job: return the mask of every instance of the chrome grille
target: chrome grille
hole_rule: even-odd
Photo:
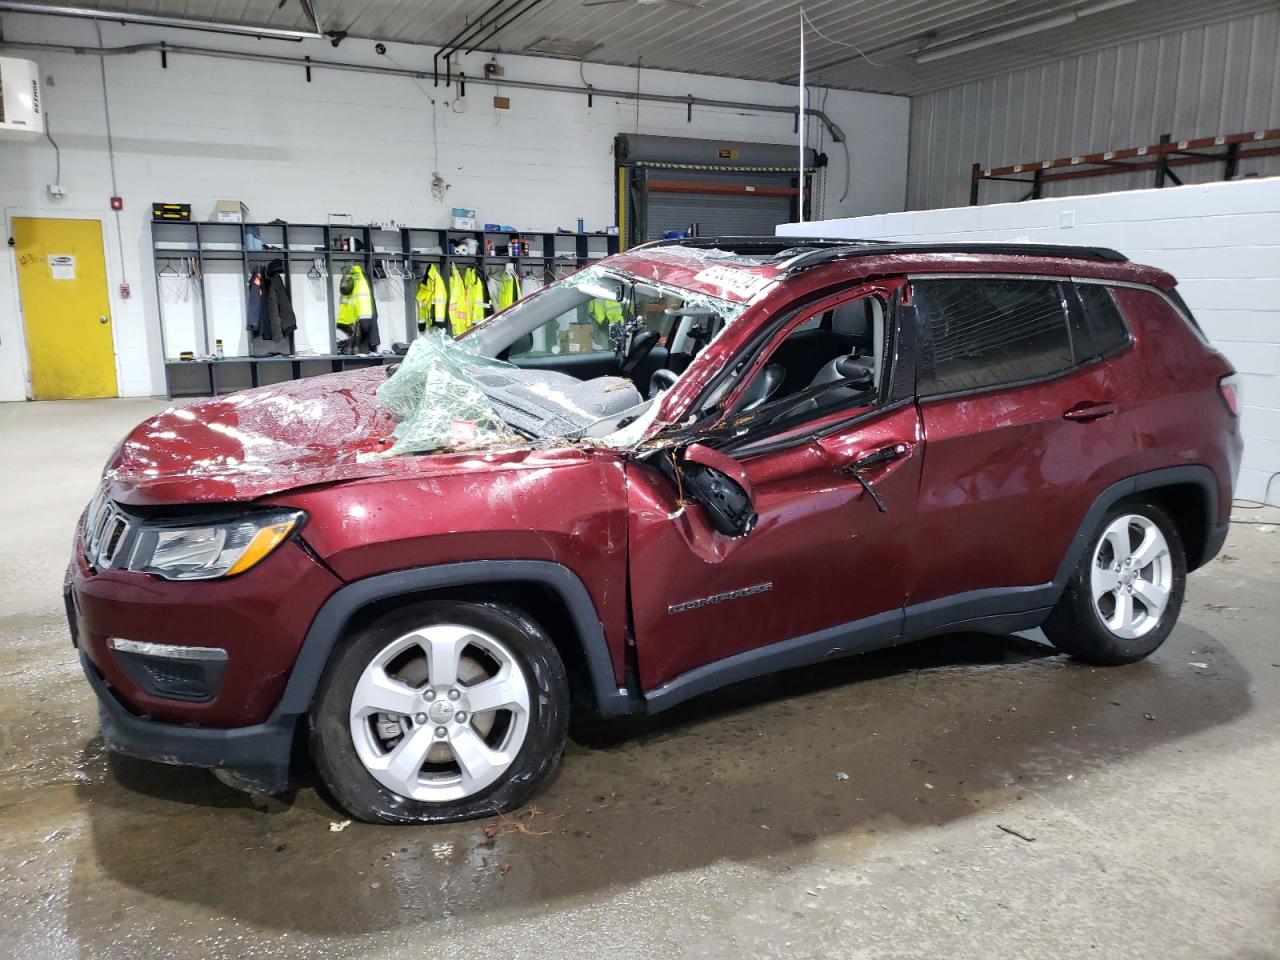
[[[86,561],[93,567],[100,570],[112,566],[127,538],[130,528],[129,520],[105,495],[105,491],[99,491],[86,511],[81,540],[82,547]]]

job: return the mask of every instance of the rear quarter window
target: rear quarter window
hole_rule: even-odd
[[[920,396],[948,394],[1043,378],[1068,370],[1073,364],[1073,350],[1068,324],[1068,306],[1062,285],[1049,280],[958,279],[916,280],[912,283],[916,317],[926,337],[919,386]]]
[[[1109,288],[1101,284],[1089,283],[1077,283],[1076,288],[1084,313],[1081,324],[1072,328],[1073,338],[1076,355],[1082,358],[1107,355],[1129,344],[1130,335],[1122,315]]]

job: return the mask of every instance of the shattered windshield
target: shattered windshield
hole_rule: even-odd
[[[680,358],[681,368],[745,309],[745,305],[594,265],[521,301],[456,340],[434,328],[415,341],[399,367],[378,389],[378,403],[400,420],[393,433],[392,454],[473,449],[511,443],[576,440],[586,437],[612,446],[635,441],[652,420],[656,396],[650,384],[651,365],[641,366],[646,357]]]

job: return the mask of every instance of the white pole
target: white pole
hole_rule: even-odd
[[[805,133],[806,127],[805,106],[805,55],[804,32],[804,13],[801,7],[800,16],[800,50],[798,127],[799,131],[798,198],[798,222],[805,222],[804,204],[805,198]]]

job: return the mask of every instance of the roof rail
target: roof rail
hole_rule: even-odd
[[[720,249],[735,253],[772,255],[800,247],[834,248],[846,246],[851,243],[878,244],[883,241],[871,240],[857,240],[808,237],[756,236],[713,236],[655,240],[642,245],[647,248],[670,246],[681,246],[700,249]]]
[[[1051,244],[996,242],[902,242],[872,239],[768,236],[715,236],[655,240],[631,249],[678,246],[702,249],[719,249],[744,255],[773,256],[799,248],[813,248],[788,259],[780,266],[787,271],[803,270],[837,259],[892,254],[961,253],[1061,258],[1110,262],[1127,262],[1127,257],[1112,248]]]
[[[814,250],[801,254],[786,261],[781,267],[788,272],[803,270],[828,262],[846,258],[903,254],[957,253],[1059,258],[1111,262],[1127,262],[1128,258],[1112,248],[1046,244],[987,242],[948,242],[936,243],[922,242],[904,243],[855,240],[846,241],[845,245]]]

